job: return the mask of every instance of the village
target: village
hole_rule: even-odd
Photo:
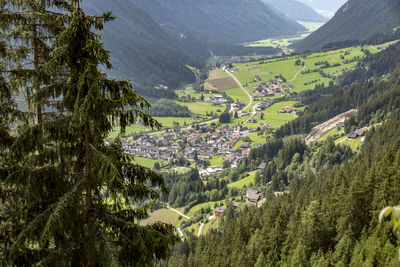
[[[270,128],[266,125],[261,125],[257,128],[249,128],[236,125],[231,126],[226,125],[219,128],[214,124],[209,125],[205,124],[203,125],[191,125],[186,127],[167,130],[159,136],[155,135],[141,135],[133,142],[126,140],[123,141],[123,146],[126,152],[138,157],[150,158],[162,161],[169,162],[176,159],[183,158],[191,162],[197,163],[199,168],[204,168],[198,172],[202,175],[206,175],[216,173],[222,170],[222,166],[218,166],[213,168],[208,168],[207,164],[202,164],[209,160],[214,156],[223,156],[226,161],[229,162],[229,166],[234,167],[238,160],[243,157],[248,156],[251,148],[249,144],[241,144],[239,148],[233,149],[236,143],[243,138],[258,131],[264,130]],[[255,143],[252,148],[260,147],[262,144]]]

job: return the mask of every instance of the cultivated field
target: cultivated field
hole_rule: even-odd
[[[223,91],[231,89],[238,87],[237,86],[236,82],[226,73],[222,70],[214,70],[209,73],[209,77],[206,81],[205,85],[205,89],[210,90],[218,90]]]

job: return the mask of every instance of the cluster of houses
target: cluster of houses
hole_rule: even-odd
[[[222,95],[215,95],[212,97],[205,97],[204,100],[206,102],[210,102],[214,105],[216,106],[220,106],[224,104],[227,104],[228,102],[227,98],[226,100]]]
[[[282,84],[282,80],[278,79],[279,80],[270,80],[268,84],[265,82],[263,82],[255,87],[256,93],[252,96],[256,98],[265,97],[277,96],[291,89],[293,89],[293,85],[284,85]],[[258,78],[259,80],[258,76],[255,78]]]
[[[240,157],[248,156],[251,148],[249,144],[243,144],[237,149],[233,149],[234,145],[242,138],[257,131],[257,129],[244,127],[237,125],[230,127],[228,125],[218,128],[208,125],[198,125],[198,127],[190,126],[180,129],[171,130],[164,133],[160,136],[154,135],[141,135],[134,143],[127,141],[123,141],[123,146],[126,152],[136,156],[155,159],[159,160],[170,161],[171,159],[183,157],[190,161],[199,160],[209,160],[212,156],[223,155],[231,164],[235,164]],[[222,168],[202,170],[204,175],[220,171]]]
[[[294,109],[289,106],[285,106],[280,112],[281,113],[294,114],[298,114],[302,112],[299,110]]]
[[[347,136],[349,140],[353,140],[356,139],[365,135],[365,131],[361,129],[358,129],[353,132],[348,134],[348,136]]]
[[[250,206],[256,206],[258,202],[262,199],[262,195],[260,193],[257,189],[249,189],[246,191],[247,205]],[[226,213],[227,209],[223,207],[216,207],[214,210],[214,216],[218,218],[219,217],[223,216]],[[235,202],[235,201],[231,203],[232,207],[232,208],[237,209],[240,205],[242,203],[238,202]]]

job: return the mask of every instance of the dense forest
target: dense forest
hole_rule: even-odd
[[[180,105],[172,101],[165,99],[161,99],[159,100],[153,104],[149,112],[152,116],[161,117],[190,117],[192,114],[187,107],[187,106]]]
[[[244,208],[239,211],[229,208],[227,213],[222,219],[219,230],[212,230],[206,235],[196,238],[192,236],[176,246],[170,259],[158,266],[330,266],[397,266],[397,251],[398,241],[390,223],[378,224],[378,212],[387,205],[397,205],[400,201],[398,190],[399,186],[400,152],[400,115],[397,111],[381,126],[370,133],[360,153],[351,159],[340,165],[340,161],[331,165],[321,165],[316,173],[310,166],[302,170],[298,169],[290,184],[288,192],[276,197],[270,190],[267,194],[266,203],[260,208]],[[302,163],[301,158],[294,160]],[[327,155],[322,152],[319,157]]]
[[[239,162],[237,168],[207,178],[207,188],[196,178],[198,186],[192,193],[190,187],[194,180],[181,180],[177,175],[167,178],[170,195],[163,196],[173,206],[186,205],[190,207],[210,200],[225,202],[229,208],[226,214],[220,219],[217,227],[200,237],[191,236],[175,246],[169,260],[159,262],[157,266],[398,266],[397,251],[399,242],[390,222],[378,223],[378,214],[385,206],[400,204],[400,198],[398,194],[400,161],[400,67],[395,68],[399,54],[399,46],[392,46],[376,55],[368,55],[353,72],[343,74],[339,80],[344,85],[336,85],[332,82],[327,87],[318,85],[315,90],[297,95],[310,105],[297,119],[283,126],[259,148],[251,150],[250,155]],[[358,114],[345,122],[345,130],[372,125],[366,135],[361,150],[355,152],[349,146],[335,143],[332,138],[306,145],[302,138],[293,134],[306,133],[315,125],[351,108],[358,108]],[[245,206],[236,211],[224,198],[246,194],[243,190],[227,189],[226,184],[242,179],[245,172],[257,170],[260,163],[265,163],[265,168],[257,172],[252,186],[260,190],[266,201],[261,208]],[[203,210],[184,225],[203,220],[209,211]],[[350,82],[349,76],[362,80],[358,75],[368,77],[366,82]],[[185,201],[184,195],[190,196],[190,202]]]
[[[111,12],[89,17],[79,6],[80,1],[0,1],[0,212],[0,266],[145,266],[151,264],[153,260],[167,257],[170,246],[179,240],[174,226],[161,223],[142,226],[137,223],[148,214],[150,204],[158,200],[160,192],[166,192],[166,184],[159,173],[134,163],[133,157],[125,153],[120,140],[105,141],[117,121],[123,133],[126,127],[140,121],[146,126],[159,129],[160,124],[141,110],[150,108],[149,103],[134,90],[128,81],[109,79],[99,68],[99,64],[111,68],[109,52],[103,48],[99,32],[105,23],[112,20]],[[23,99],[18,96],[28,96]]]

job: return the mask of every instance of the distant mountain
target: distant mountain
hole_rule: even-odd
[[[113,15],[117,17],[115,20],[106,24],[104,30],[101,32],[106,49],[111,50],[111,61],[113,65],[113,69],[107,72],[113,77],[125,79],[131,79],[142,87],[151,87],[157,83],[165,83],[171,86],[176,86],[182,82],[192,82],[195,78],[193,72],[187,68],[185,64],[191,64],[195,65],[197,61],[189,53],[180,43],[168,34],[149,16],[142,10],[135,6],[127,0],[97,0],[95,1],[83,1],[82,6],[85,11],[89,14],[100,14],[106,11],[113,10]],[[209,51],[203,51],[205,54]]]
[[[193,0],[129,0],[133,3],[147,12],[151,17],[165,29],[170,32],[172,31],[180,35],[184,38],[189,34],[193,35],[204,42],[232,44],[236,44],[273,37],[299,33],[306,30],[301,25],[266,6],[259,0]]]
[[[315,10],[325,10],[333,12],[336,12],[341,6],[347,2],[347,0],[298,0],[300,1],[311,7]]]
[[[333,18],[319,29],[303,40],[293,45],[296,51],[301,51],[319,49],[325,44],[334,42],[347,41],[363,41],[379,33],[383,33],[391,31],[400,25],[400,0],[350,0],[338,10]]]
[[[298,21],[313,22],[326,22],[328,19],[318,13],[311,7],[299,1],[293,0],[262,0],[263,2],[282,13],[286,15],[291,19]]]

